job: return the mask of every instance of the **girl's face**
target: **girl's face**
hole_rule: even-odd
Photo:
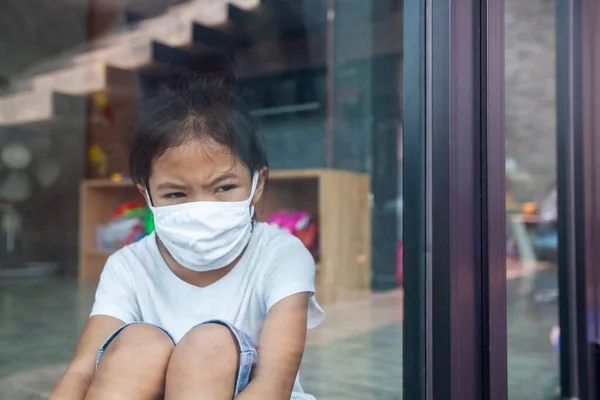
[[[219,201],[230,202],[243,201],[249,198],[252,187],[252,175],[248,168],[240,161],[236,157],[228,147],[219,144],[211,139],[205,140],[188,140],[181,145],[168,150],[154,162],[151,176],[149,180],[149,190],[154,206],[158,207],[200,201]],[[262,196],[267,169],[265,166],[259,173],[259,179],[252,203],[257,204]],[[139,190],[146,196],[146,188],[142,185],[138,185]]]

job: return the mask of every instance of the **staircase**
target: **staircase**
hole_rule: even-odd
[[[41,66],[35,66],[37,73],[23,74],[24,78],[11,84],[20,90],[0,96],[0,129],[15,127],[24,132],[33,126],[48,125],[70,126],[70,130],[79,130],[86,149],[97,144],[110,160],[108,170],[102,174],[87,166],[86,177],[91,178],[127,171],[127,148],[138,99],[145,89],[156,85],[162,76],[175,70],[193,70],[201,67],[207,50],[228,54],[236,61],[238,69],[252,75],[300,65],[310,61],[309,51],[297,51],[307,47],[306,31],[324,36],[326,0],[191,0],[171,7],[160,16],[143,21],[127,31],[117,32],[96,40],[84,51],[70,54]],[[97,104],[98,97],[107,107],[108,119],[99,122]],[[314,60],[324,65],[324,48],[321,44]],[[80,110],[77,115],[67,115],[55,111],[63,108]],[[282,42],[291,43],[291,52]]]
[[[79,131],[83,142],[82,156],[92,146],[100,147],[110,161],[107,172],[101,173],[88,165],[84,176],[91,178],[127,171],[127,149],[138,100],[143,93],[157,86],[163,76],[177,70],[193,70],[201,68],[207,50],[222,52],[234,59],[239,76],[247,82],[249,78],[292,71],[319,69],[320,82],[310,77],[311,85],[325,91],[327,0],[189,0],[173,6],[161,15],[141,22],[129,30],[117,32],[96,40],[85,50],[36,67],[35,73],[26,73],[21,81],[13,82],[11,86],[22,90],[0,96],[0,131],[5,127],[18,127],[20,131],[27,130],[28,126],[60,126]],[[401,21],[400,12],[393,12],[379,18],[374,22],[372,36],[365,35],[360,26],[346,26],[338,33],[343,39],[336,48],[336,62],[370,56],[401,53],[401,43],[397,29]],[[76,114],[55,113],[57,109],[79,110]],[[270,88],[272,81],[260,81],[254,86]],[[98,110],[98,99],[106,105],[106,110]],[[105,111],[109,115],[102,121],[102,115]]]
[[[18,82],[15,86],[28,88],[23,91],[10,94],[0,98],[0,124],[16,124],[44,120],[52,118],[52,92],[58,92],[71,95],[86,95],[107,88],[108,67],[130,70],[140,69],[164,60],[157,60],[168,48],[192,50],[196,48],[217,46],[219,50],[232,43],[218,40],[233,35],[234,28],[230,22],[231,16],[244,15],[259,7],[259,0],[198,0],[173,7],[165,14],[142,23],[132,30],[111,35],[94,44],[95,49],[72,56],[70,60],[65,60],[66,68],[43,73],[32,77],[25,83]]]

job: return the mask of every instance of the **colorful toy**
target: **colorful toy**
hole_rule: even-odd
[[[98,227],[97,231],[98,243],[99,248],[117,249],[126,246],[143,238],[154,231],[154,223],[152,213],[143,200],[136,200],[124,204],[118,207],[111,215],[111,219],[109,223]]]
[[[92,123],[97,124],[108,126],[112,121],[112,113],[109,104],[109,97],[107,91],[100,91],[92,94],[92,112],[91,119]]]
[[[97,246],[100,248],[113,250],[121,248],[137,241],[146,236],[144,227],[139,218],[122,218],[97,227],[97,235],[98,241]]]
[[[104,151],[101,146],[97,145],[92,145],[88,151],[88,159],[90,163],[96,170],[97,175],[100,177],[105,177],[107,173],[108,167],[108,159]]]
[[[273,216],[266,221],[270,224],[277,226],[285,230],[294,235],[299,231],[306,228],[309,224],[310,220],[310,214],[305,211],[281,210],[273,215]]]
[[[267,221],[270,224],[278,227],[298,237],[311,253],[315,259],[319,259],[318,236],[318,225],[316,221],[311,221],[310,213],[305,211],[281,210],[270,217]]]
[[[144,229],[145,236],[151,233],[154,231],[154,222],[152,213],[146,204],[144,200],[136,200],[124,204],[119,207],[115,210],[111,216],[112,219],[131,218],[142,218]]]
[[[110,176],[110,180],[113,182],[116,182],[131,181],[131,179],[130,175],[126,174],[118,173],[114,173]]]
[[[319,259],[318,232],[318,224],[314,221],[310,221],[308,225],[305,229],[299,230],[295,234],[310,252],[315,260]]]
[[[113,211],[111,218],[115,219],[122,218],[127,218],[136,217],[145,214],[147,209],[146,204],[144,200],[137,200],[129,202],[123,204]]]

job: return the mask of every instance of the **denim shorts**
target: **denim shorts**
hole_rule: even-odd
[[[252,371],[257,362],[258,358],[256,346],[251,338],[246,334],[242,332],[228,322],[217,320],[211,320],[195,325],[192,329],[198,326],[206,324],[217,324],[228,328],[236,339],[240,350],[239,359],[239,366],[234,393],[234,397],[238,395],[248,384],[250,381]],[[136,324],[144,324],[154,326],[167,334],[175,344],[173,336],[164,329],[159,326],[153,324],[141,322],[134,322],[125,325],[119,328],[108,337],[98,352],[96,360],[96,369],[98,366],[102,356],[107,348],[115,337],[128,326]]]

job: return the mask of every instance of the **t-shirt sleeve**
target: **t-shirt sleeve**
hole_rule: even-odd
[[[90,316],[104,315],[116,318],[126,323],[129,323],[141,320],[138,303],[136,299],[133,282],[124,262],[121,260],[121,254],[117,253],[108,258],[101,275],[98,287],[96,292],[94,304]]]
[[[290,236],[285,239],[285,243],[277,247],[273,255],[270,259],[264,282],[265,288],[265,299],[267,312],[277,303],[287,297],[300,293],[310,293],[308,311],[308,328],[311,329],[316,327],[321,324],[325,316],[324,312],[318,303],[315,296],[315,275],[316,271],[314,259],[310,253],[302,243],[296,237]]]

